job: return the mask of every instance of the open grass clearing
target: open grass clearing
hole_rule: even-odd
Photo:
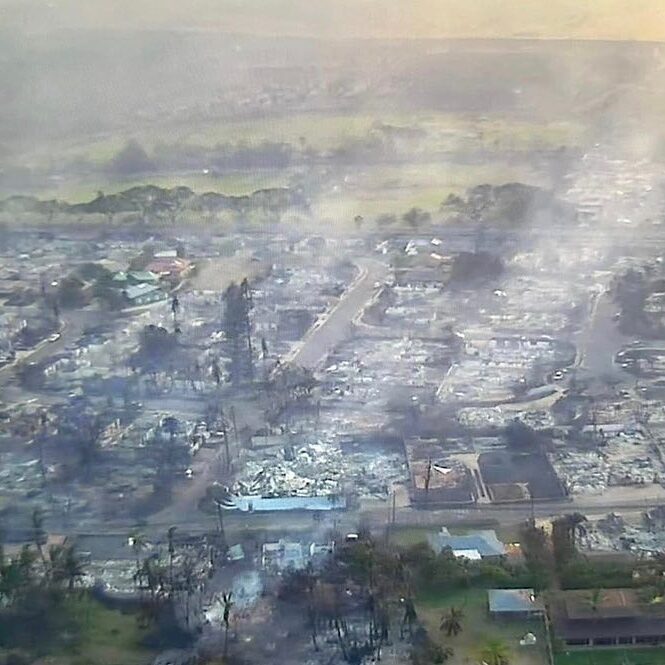
[[[108,609],[87,595],[78,597],[68,598],[62,611],[67,613],[76,619],[79,628],[76,641],[70,645],[55,648],[49,655],[35,661],[35,665],[149,665],[157,653],[141,645],[141,640],[147,634],[139,627],[135,616]]]
[[[379,110],[372,110],[361,113],[343,113],[309,112],[280,115],[270,114],[244,119],[201,120],[195,123],[163,123],[118,130],[115,134],[93,135],[72,140],[48,142],[23,155],[24,164],[33,167],[56,165],[52,155],[58,154],[58,164],[72,160],[85,160],[101,165],[113,158],[129,139],[135,139],[150,153],[160,144],[210,148],[222,144],[255,146],[265,142],[288,142],[296,148],[310,147],[321,152],[349,145],[351,141],[367,138],[381,125],[422,130],[422,138],[412,145],[421,154],[477,150],[496,151],[524,151],[579,146],[585,141],[585,128],[580,124],[568,121],[536,122],[503,115],[483,115],[464,113],[386,113]]]
[[[570,651],[555,655],[555,665],[665,665],[665,648],[636,648],[634,649],[605,649]]]
[[[416,604],[418,615],[434,641],[453,648],[454,654],[448,665],[464,665],[478,662],[478,652],[489,639],[497,639],[505,643],[510,649],[510,665],[547,665],[546,646],[542,622],[538,620],[528,621],[500,621],[492,619],[489,615],[487,607],[487,591],[483,589],[468,589],[446,594],[438,594],[434,593],[420,596]],[[439,628],[442,615],[453,606],[463,610],[462,631],[458,636],[448,638]],[[538,643],[533,646],[519,646],[519,640],[528,632],[532,632],[538,637]]]
[[[501,541],[507,543],[519,541],[520,524],[506,525],[498,525],[492,520],[485,523],[478,523],[474,525],[457,525],[448,527],[451,533],[462,535],[478,530],[493,529],[497,532],[497,536]],[[428,536],[437,532],[438,529],[431,527],[408,526],[402,527],[398,526],[391,529],[390,541],[398,546],[404,547],[408,547],[428,542]]]
[[[428,542],[428,535],[435,533],[437,530],[430,527],[397,527],[391,529],[390,540],[394,545],[401,547],[410,547]]]
[[[521,166],[508,164],[501,160],[479,164],[468,164],[438,161],[404,165],[400,166],[384,165],[351,170],[329,184],[313,205],[314,215],[338,225],[353,224],[354,216],[359,215],[370,221],[383,214],[392,214],[400,217],[411,208],[418,207],[434,214],[438,211],[442,203],[450,194],[465,195],[468,189],[480,184],[498,185],[513,182],[545,186],[550,184],[547,175],[536,172],[527,165]]]

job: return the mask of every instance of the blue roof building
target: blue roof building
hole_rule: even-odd
[[[461,535],[452,535],[446,527],[441,527],[441,532],[428,536],[429,544],[435,552],[440,553],[446,548],[450,548],[457,557],[471,559],[499,557],[506,555],[505,545],[498,539],[495,530],[481,530]]]
[[[488,591],[488,599],[489,611],[492,616],[508,618],[526,618],[541,615],[544,611],[544,604],[537,598],[533,589],[494,589]]]
[[[321,496],[303,497],[297,496],[275,497],[247,496],[234,496],[225,508],[238,510],[244,512],[271,512],[294,511],[321,511],[342,510],[346,508],[346,500],[344,496]]]

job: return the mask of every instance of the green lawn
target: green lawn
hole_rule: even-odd
[[[436,533],[436,529],[425,527],[396,527],[391,530],[390,539],[391,543],[401,547],[408,547],[428,542],[428,535],[431,534]]]
[[[612,650],[614,649],[583,651],[573,651],[556,655],[554,665],[665,665],[665,649],[659,648],[651,648],[649,649],[624,649]]]
[[[478,521],[474,524],[465,525],[461,524],[449,527],[450,533],[462,535],[481,529],[495,529],[501,542],[513,542],[519,540],[519,525],[497,525],[494,520],[489,520],[485,522]],[[390,537],[391,542],[402,547],[408,547],[419,544],[428,542],[428,535],[436,533],[438,529],[430,527],[409,526],[399,527],[399,526],[392,529]]]
[[[355,172],[349,171],[344,181],[333,183],[314,200],[312,207],[314,216],[326,222],[352,227],[354,216],[361,215],[370,223],[381,214],[393,214],[399,218],[412,207],[418,207],[435,214],[442,203],[450,194],[465,195],[468,188],[485,183],[496,185],[512,182],[522,182],[546,187],[550,185],[547,177],[526,166],[514,167],[499,159],[489,160],[484,165],[454,164],[419,164],[413,167],[396,168],[392,166],[376,165]]]
[[[433,640],[453,648],[455,653],[447,665],[463,665],[477,662],[478,651],[487,640],[495,638],[504,642],[510,649],[510,665],[547,665],[547,660],[543,626],[540,621],[497,621],[490,618],[487,611],[487,591],[480,589],[469,589],[448,594],[421,595],[417,602],[417,613]],[[458,636],[449,638],[439,630],[441,617],[452,605],[462,609],[465,616],[462,622],[463,630]],[[532,632],[538,637],[538,644],[532,647],[521,647],[518,641],[528,632]]]
[[[472,147],[488,150],[525,150],[578,145],[584,137],[584,126],[571,122],[530,122],[500,115],[480,116],[470,113],[386,113],[377,111],[369,113],[324,113],[319,112],[271,115],[243,120],[217,120],[201,121],[195,124],[178,122],[133,129],[131,133],[149,152],[159,143],[178,143],[195,146],[213,146],[217,144],[244,142],[253,146],[265,141],[286,142],[298,146],[303,138],[308,146],[321,150],[336,148],[354,139],[367,137],[377,125],[383,124],[395,127],[422,128],[427,134],[427,149],[435,152],[455,150]],[[64,142],[59,146],[64,157],[74,156],[100,163],[107,161],[121,149],[127,140],[121,131],[117,136],[99,136]],[[36,153],[32,159],[42,156]]]
[[[154,659],[155,653],[140,644],[146,632],[138,627],[136,617],[110,610],[88,597],[79,598],[67,600],[64,610],[75,617],[80,628],[77,640],[72,644],[57,650],[41,661],[50,665],[147,665]]]

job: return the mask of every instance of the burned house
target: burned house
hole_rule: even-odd
[[[464,464],[447,456],[441,444],[437,440],[409,439],[405,443],[410,481],[409,489],[412,501],[419,505],[470,504],[476,501],[476,486],[470,470]]]

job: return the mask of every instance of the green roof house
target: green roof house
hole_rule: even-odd
[[[135,271],[128,273],[127,278],[128,282],[133,285],[142,284],[157,284],[159,279],[157,275],[149,271]]]
[[[165,300],[167,296],[165,292],[155,285],[143,283],[127,287],[123,292],[128,306],[131,307],[142,306]]]

